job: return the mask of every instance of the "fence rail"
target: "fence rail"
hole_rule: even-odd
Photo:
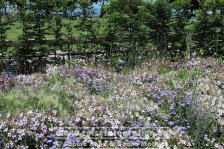
[[[61,43],[64,44],[68,43],[69,42],[73,44],[89,43],[98,43],[102,42],[101,38],[93,38],[83,39],[76,37],[77,38],[73,38],[69,41],[70,40],[65,41],[67,40],[62,40]],[[20,45],[18,41],[12,40],[7,40],[3,42],[5,43],[3,44],[5,44],[9,47],[18,47]],[[48,45],[53,45],[57,44],[58,41],[55,39],[45,39],[47,40],[43,40],[43,44]],[[29,40],[31,44],[34,44],[39,42],[33,39],[31,39]],[[2,42],[0,42],[0,45],[4,43]]]

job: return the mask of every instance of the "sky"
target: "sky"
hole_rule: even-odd
[[[95,9],[96,16],[99,16],[101,11],[101,3],[99,1],[98,3],[94,3],[93,5],[94,11]],[[11,10],[9,5],[8,7],[7,5],[7,10],[10,11]],[[78,9],[78,11],[79,11],[79,10]]]
[[[101,3],[94,3],[93,6],[96,12],[97,16],[101,15],[100,14],[101,8]]]

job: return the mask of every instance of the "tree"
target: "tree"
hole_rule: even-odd
[[[79,19],[76,21],[78,22],[76,26],[75,24],[75,28],[78,30],[80,37],[81,40],[84,41],[83,43],[79,45],[79,48],[83,49],[83,47],[85,51],[96,50],[94,47],[94,42],[96,39],[96,27],[97,19],[94,19],[93,17],[95,13],[95,12],[92,5],[92,1],[86,0],[78,0],[77,3],[78,8],[81,10],[79,14]]]
[[[166,50],[168,43],[168,34],[170,29],[169,22],[169,21],[171,17],[171,7],[169,3],[165,0],[158,0],[156,1],[148,4],[148,10],[151,12],[152,16],[152,20],[148,25],[153,31],[151,35],[151,37],[155,46],[156,46],[159,51],[166,52]]]
[[[125,0],[127,1],[119,0],[109,0],[109,4],[104,7],[106,12],[104,16],[102,21],[101,36],[104,38],[107,51],[108,55],[111,56],[115,55],[117,49],[121,53],[123,53],[120,58],[126,61],[129,66],[133,66],[140,54],[144,54],[139,49],[140,46],[145,46],[148,41],[149,34],[151,30],[148,28],[147,23],[152,15],[146,10],[147,3],[143,0]]]
[[[223,13],[224,7],[224,1],[222,0],[207,0],[203,1],[200,1],[201,9],[197,12],[196,17],[196,29],[195,29],[193,38],[196,42],[196,47],[199,49],[204,49],[204,54],[207,56],[221,55],[224,54],[224,48],[223,50],[224,43],[223,38],[224,40],[224,11]]]
[[[5,8],[5,2],[4,0],[0,0],[0,54],[3,56],[5,53],[7,49],[6,39],[7,37],[6,32],[9,28],[10,21],[7,18],[2,10],[3,9]]]
[[[170,28],[169,31],[168,40],[169,48],[169,52],[172,57],[174,57],[178,55],[182,57],[183,57],[185,52],[187,49],[187,40],[186,40],[191,33],[188,33],[187,29],[186,31],[186,26],[190,24],[188,23],[191,23],[190,17],[191,17],[190,7],[191,5],[191,0],[182,1],[180,0],[181,1],[176,1],[172,3],[170,7],[171,7],[172,13],[168,24]]]

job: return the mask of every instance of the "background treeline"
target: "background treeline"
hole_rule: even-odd
[[[143,59],[151,55],[164,55],[176,58],[194,53],[199,53],[205,56],[212,56],[221,57],[224,53],[224,0],[157,0],[153,1],[141,0],[42,0],[0,0],[0,56],[8,58],[27,59],[38,55],[45,56],[54,53],[57,55],[57,51],[65,51],[69,60],[73,52],[80,53],[87,53],[87,57],[94,53],[100,53],[113,64],[120,62],[132,66]],[[100,16],[96,16],[93,3],[102,2],[102,8]],[[14,42],[7,41],[9,34],[16,34],[17,29],[21,32]],[[11,9],[7,9],[10,5]]]

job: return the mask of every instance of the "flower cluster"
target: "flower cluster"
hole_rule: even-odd
[[[1,117],[0,126],[0,130],[1,134],[0,138],[2,143],[3,146],[4,144],[4,148],[25,148],[32,147],[45,148],[50,147],[58,143],[55,139],[55,135],[57,134],[57,130],[52,129],[52,128],[62,126],[64,125],[64,121],[61,119],[56,117],[56,111],[49,111],[48,113],[33,111],[27,111],[29,112],[19,114],[15,116],[8,114],[6,118],[3,118],[7,121],[3,121]]]
[[[13,74],[9,73],[3,73],[1,74],[0,75],[0,90],[7,90],[11,89],[14,85],[14,84],[13,80],[15,76]]]
[[[19,75],[14,78],[15,85],[14,87],[18,89],[23,88],[27,86],[32,86],[34,88],[39,88],[43,85],[47,84],[46,80],[44,76],[39,74],[34,74],[32,75],[27,75],[29,76],[23,75]]]
[[[159,66],[160,61],[144,63],[142,67],[131,70],[129,74],[115,73],[102,68],[96,68],[84,66],[73,66],[69,65],[57,66],[51,66],[46,70],[46,74],[20,75],[12,78],[13,87],[9,88],[13,91],[26,88],[30,89],[24,94],[33,99],[34,104],[27,103],[34,109],[43,103],[43,108],[37,108],[38,111],[33,110],[17,115],[10,115],[1,117],[0,122],[0,147],[11,148],[72,148],[81,143],[83,147],[109,148],[114,147],[126,148],[129,147],[141,147],[145,142],[149,142],[158,148],[187,148],[196,147],[204,145],[208,147],[221,146],[223,134],[222,132],[223,122],[223,84],[222,75],[224,75],[217,67],[222,68],[214,63],[210,63],[211,59],[204,60],[198,59],[193,59],[186,63],[174,63],[161,60],[163,66]],[[10,82],[7,76],[1,75],[0,80],[0,85],[6,87]],[[102,138],[99,128],[105,129],[106,134]],[[64,113],[60,111],[67,108],[66,118],[61,118]],[[44,103],[50,105],[51,110],[45,108]],[[35,88],[35,95],[33,95],[31,88]],[[37,93],[47,95],[38,97]],[[181,68],[186,67],[185,69],[176,69],[177,65]],[[145,133],[138,134],[140,129]],[[207,66],[208,60],[211,66]],[[197,68],[203,63],[203,67]],[[118,132],[123,132],[123,134],[118,134]],[[108,138],[113,138],[111,142]],[[55,109],[59,110],[57,114]]]

